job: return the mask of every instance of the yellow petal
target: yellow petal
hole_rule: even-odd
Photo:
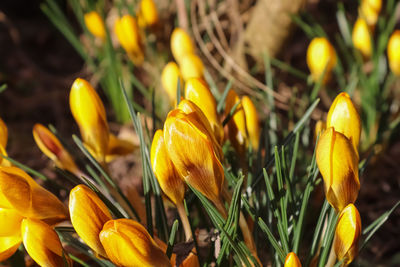
[[[41,219],[47,219],[55,221],[59,221],[64,219],[68,216],[68,212],[62,202],[54,195],[36,183],[27,173],[16,167],[0,167],[0,196],[1,194],[0,200],[4,199],[9,203],[4,203],[0,201],[0,207],[5,208],[10,208],[10,206],[23,216],[26,217]]]
[[[105,39],[106,35],[105,27],[104,22],[102,18],[99,13],[95,11],[91,11],[91,12],[84,14],[84,18],[85,24],[90,33],[99,38],[103,40]]]
[[[16,210],[0,208],[0,237],[13,236],[20,236],[21,223],[23,218]]]
[[[349,139],[348,139],[342,134],[336,131],[331,127],[324,131],[318,142],[316,150],[316,156],[317,164],[324,180],[324,183],[326,198],[331,205],[339,212],[346,206],[351,203],[354,203],[357,197],[360,186],[358,174],[358,157]]]
[[[221,144],[223,140],[224,135],[223,129],[218,117],[217,112],[217,107],[215,99],[207,85],[204,80],[197,78],[190,78],[185,85],[185,98],[191,101],[199,107],[209,121],[217,141]]]
[[[355,150],[358,154],[358,148],[361,132],[361,121],[356,109],[350,98],[348,94],[343,92],[336,97],[329,110],[327,117],[327,122],[326,128],[334,127],[335,131],[344,134],[347,138],[351,140]]]
[[[163,191],[173,203],[182,203],[184,197],[185,189],[185,185],[174,166],[168,155],[164,142],[163,131],[161,130],[157,130],[153,138],[151,149],[151,160],[152,168],[159,183],[161,188]]]
[[[361,219],[359,213],[357,209],[353,204],[350,204],[344,208],[340,214],[336,228],[335,235],[334,246],[336,257],[340,260],[344,259],[344,262],[346,265],[353,261],[358,251],[358,245],[359,239],[361,235]]]
[[[177,102],[176,97],[177,97],[178,79],[180,80],[180,85],[182,89],[183,87],[183,81],[178,65],[174,62],[169,62],[164,68],[161,75],[161,79],[162,85],[164,89],[168,95],[170,100],[171,106],[175,107],[175,106]]]
[[[374,26],[377,22],[381,8],[382,4],[381,0],[363,0],[361,1],[360,10],[360,16],[365,19],[368,25],[370,26]]]
[[[287,254],[284,265],[284,267],[300,267],[302,266],[299,259],[295,253],[293,252],[289,252],[291,253]]]
[[[246,121],[246,127],[249,139],[250,142],[254,150],[258,150],[259,144],[260,135],[261,131],[259,123],[259,120],[256,108],[251,100],[248,96],[244,96],[242,99],[242,104],[245,115]]]
[[[321,78],[321,75],[323,75],[325,70],[325,75],[321,82],[326,83],[330,78],[332,69],[335,67],[337,59],[336,58],[336,54],[335,50],[329,41],[325,38],[321,37],[317,37],[312,40],[308,47],[307,52],[307,64],[312,76],[314,81],[318,82]]]
[[[0,237],[0,262],[7,260],[7,259],[13,255],[20,245],[22,240],[21,237],[20,233],[19,235],[3,237]]]
[[[356,49],[358,49],[365,58],[370,58],[372,53],[371,36],[371,34],[367,24],[365,20],[361,18],[358,18],[353,28],[352,37],[353,44]]]
[[[25,248],[34,261],[41,266],[48,267],[53,267],[65,266],[64,261],[68,262],[68,266],[72,266],[71,260],[69,260],[68,256],[63,253],[63,249],[59,238],[56,232],[49,226],[45,223],[39,220],[35,219],[24,219],[21,226],[21,230],[23,241]]]
[[[41,124],[35,124],[33,128],[33,135],[36,143],[42,152],[48,157],[55,163],[57,167],[70,171],[71,173],[75,173],[78,169],[72,157],[69,153],[64,147],[55,135],[44,126]]]
[[[70,191],[70,195],[69,206],[71,221],[74,228],[77,233],[88,246],[98,254],[104,257],[106,254],[103,247],[100,242],[99,238],[99,234],[103,227],[103,226],[107,221],[112,219],[111,215],[105,204],[101,200],[91,189],[84,185],[79,185]]]
[[[0,157],[0,166],[3,166],[8,167],[12,166],[11,162],[10,162],[6,159],[1,156]],[[7,156],[8,156],[8,155],[5,149],[1,144],[0,147],[0,155]]]
[[[157,266],[161,267],[166,266],[171,266],[169,261],[165,254],[161,250],[142,225],[132,220],[126,219],[119,219],[117,220],[109,220],[104,226],[100,234],[100,239],[105,249],[110,260],[115,264],[119,266]]]
[[[79,126],[82,138],[85,145],[89,146],[94,153],[95,158],[100,162],[103,162],[108,148],[109,136],[109,130],[104,106],[100,98],[92,86],[84,79],[79,78],[75,80],[72,86],[70,94],[70,106],[72,114]]]
[[[247,146],[248,136],[247,138],[246,122],[246,118],[242,104],[241,102],[237,106],[231,118],[228,122],[228,133],[229,139],[238,154],[245,155],[245,151]],[[240,100],[237,94],[232,90],[230,90],[227,95],[226,100],[225,111],[225,115],[228,116],[233,107],[237,104]]]
[[[193,54],[195,51],[195,49],[191,38],[183,29],[179,28],[175,28],[171,36],[170,44],[172,53],[174,58],[177,62],[180,62],[186,54]]]
[[[8,136],[8,130],[6,125],[2,119],[0,117],[0,146],[1,146],[5,149],[7,144]]]
[[[326,126],[326,122],[322,121],[323,120],[318,120],[315,126],[314,135],[314,142],[315,142],[318,136],[322,134],[323,131],[327,128]]]
[[[107,153],[106,158],[106,162],[110,162],[114,159],[119,156],[124,156],[129,154],[133,152],[135,148],[135,146],[130,142],[126,140],[122,139],[121,139],[110,133],[109,136],[109,140]]]
[[[183,79],[186,81],[190,78],[202,78],[203,76],[204,70],[204,66],[202,61],[197,55],[193,54],[185,54],[181,59],[179,64]]]
[[[147,27],[151,27],[156,25],[159,21],[157,7],[154,2],[153,0],[142,0],[140,3],[140,12],[139,12],[143,21],[143,26]]]
[[[387,50],[388,57],[390,69],[395,75],[400,76],[400,30],[396,30],[391,36],[388,43]]]

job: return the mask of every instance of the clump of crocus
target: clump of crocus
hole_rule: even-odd
[[[389,64],[390,69],[396,76],[400,76],[400,30],[396,30],[391,36],[388,43],[387,49],[387,53]]]
[[[300,267],[302,266],[300,261],[296,254],[293,252],[291,252],[287,254],[284,264],[284,267]]]
[[[141,0],[138,15],[138,23],[141,28],[144,28],[149,27],[151,28],[156,27],[159,21],[159,17],[157,7],[154,2],[153,0]]]
[[[352,35],[352,41],[355,48],[360,51],[364,58],[368,59],[371,57],[372,51],[372,43],[371,32],[366,22],[363,18],[359,17],[355,23],[353,28]]]
[[[307,52],[307,63],[309,70],[310,68],[311,75],[314,81],[317,82],[321,80],[322,84],[328,82],[331,76],[332,69],[336,66],[337,58],[335,50],[331,43],[327,39],[323,37],[317,37],[312,40],[308,47]]]
[[[2,119],[0,117],[0,166],[11,166],[11,164],[8,160],[4,159],[1,155],[6,156],[8,156],[6,151],[6,147],[8,140],[8,130],[6,125]]]
[[[164,89],[168,95],[170,102],[171,107],[175,107],[177,102],[177,94],[178,82],[179,82],[181,87],[179,88],[183,88],[183,81],[182,76],[180,70],[178,66],[175,62],[170,62],[163,68],[161,76],[161,82]]]
[[[336,256],[340,261],[343,260],[345,265],[350,264],[356,256],[358,252],[358,244],[361,234],[361,220],[360,215],[357,209],[353,204],[348,204],[342,211],[339,216],[338,222],[336,226],[335,237],[333,246]]]
[[[104,41],[106,37],[106,31],[104,22],[102,18],[99,13],[95,11],[92,11],[85,14],[84,15],[84,21],[87,28],[92,35]]]

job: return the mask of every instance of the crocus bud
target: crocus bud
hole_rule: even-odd
[[[186,54],[192,54],[196,51],[191,38],[183,29],[179,28],[175,28],[171,36],[170,44],[172,53],[175,60],[180,63],[180,62]]]
[[[246,127],[246,116],[241,102],[236,107],[236,108],[231,118],[228,122],[228,136],[231,143],[239,155],[244,156],[246,150],[248,138]],[[225,111],[225,115],[228,116],[233,108],[240,100],[238,96],[234,90],[230,90],[227,95],[226,100]]]
[[[139,26],[143,28],[146,27],[153,27],[157,25],[159,20],[159,18],[157,8],[153,0],[142,0],[140,3],[140,10],[138,14],[138,20]]]
[[[121,45],[124,49],[130,58],[135,64],[139,65],[143,62],[144,58],[144,50],[137,23],[136,19],[130,15],[126,15],[116,20],[114,28],[115,33]]]
[[[85,24],[90,33],[96,37],[100,38],[101,40],[105,40],[106,36],[106,34],[105,25],[103,20],[99,13],[95,11],[91,11],[91,12],[84,14],[84,18]]]
[[[14,254],[20,245],[22,241],[21,235],[19,234],[20,235],[8,236],[0,236],[0,262],[2,262],[6,260]]]
[[[163,69],[161,76],[161,79],[162,85],[169,97],[171,106],[175,107],[175,106],[177,102],[177,97],[178,79],[180,82],[181,90],[183,90],[183,80],[178,65],[174,62],[169,62]]]
[[[14,209],[21,215],[25,217],[50,220],[53,222],[65,219],[68,215],[68,211],[60,200],[54,195],[36,183],[27,173],[16,167],[0,167],[0,208],[9,208]]]
[[[354,105],[351,100],[350,96],[347,93],[343,92],[336,97],[329,110],[327,117],[326,128],[333,127],[335,131],[343,134],[350,140],[353,145],[355,151],[358,155],[358,148],[361,132],[361,121],[356,109]]]
[[[27,219],[22,220],[21,228],[21,232],[25,248],[31,257],[38,265],[43,266],[53,267],[65,266],[66,262],[68,266],[72,266],[72,262],[67,255],[63,253],[63,249],[59,238],[56,232],[49,226],[45,223],[39,220],[35,219]]]
[[[91,189],[84,185],[79,185],[71,190],[70,195],[69,206],[71,221],[74,228],[77,233],[82,239],[97,255],[107,257],[99,238],[99,234],[106,222],[112,219],[111,215],[105,204],[101,200]]]
[[[84,79],[79,78],[75,80],[72,86],[70,94],[70,108],[73,116],[79,126],[82,138],[84,143],[94,154],[93,156],[100,162],[104,162],[108,148],[109,136],[109,130],[104,106],[100,98],[92,86]]]
[[[109,258],[112,262],[118,266],[132,266],[136,265],[145,266],[171,266],[171,265],[167,257],[158,246],[143,226],[135,221],[127,219],[120,219],[116,220],[109,220],[104,226],[100,234],[100,239]]]
[[[180,67],[183,79],[186,81],[190,78],[202,78],[203,76],[204,70],[204,66],[201,60],[197,55],[193,54],[185,54],[181,60],[180,63]]]
[[[215,203],[220,203],[221,191],[224,179],[224,172],[217,153],[214,149],[215,145],[213,142],[213,133],[209,131],[202,121],[196,111],[187,114],[180,109],[175,109],[169,113],[164,125],[164,141],[170,158],[178,172],[185,181],[208,198]]]
[[[261,130],[259,124],[259,120],[256,108],[251,100],[248,96],[244,96],[242,99],[242,106],[245,114],[246,122],[246,127],[248,135],[249,140],[254,150],[258,150],[259,144],[260,134]]]
[[[342,211],[339,216],[338,222],[336,227],[334,243],[334,249],[338,260],[343,260],[346,265],[350,264],[356,256],[358,252],[358,244],[361,234],[361,219],[359,213],[357,209],[353,204],[348,204]]]
[[[329,203],[339,212],[350,203],[354,203],[357,197],[360,186],[358,174],[358,157],[350,140],[343,134],[335,131],[333,127],[330,127],[321,134],[316,150],[316,161],[323,178],[326,198]]]
[[[359,17],[355,23],[352,34],[352,39],[354,47],[360,51],[363,56],[367,59],[371,57],[372,51],[372,45],[371,34],[367,24],[365,20],[364,19]]]
[[[300,261],[296,254],[293,252],[289,252],[291,253],[287,254],[284,264],[284,267],[300,267],[302,266]]]
[[[391,36],[388,43],[387,50],[389,65],[389,66],[391,70],[396,76],[400,76],[400,30],[396,30]]]
[[[328,82],[330,78],[332,70],[336,65],[337,59],[335,50],[331,43],[327,39],[322,37],[318,37],[313,39],[309,45],[307,51],[307,64],[310,70],[313,80],[317,82],[320,81],[322,75],[325,75],[322,79],[322,83]]]
[[[153,138],[151,149],[151,160],[152,168],[162,190],[174,204],[183,202],[185,190],[185,185],[178,173],[174,165],[170,159],[167,152],[164,141],[163,130],[157,130]]]
[[[78,169],[72,157],[69,153],[64,147],[55,135],[44,126],[41,124],[35,124],[33,128],[33,135],[36,143],[42,152],[54,162],[57,167],[70,171],[72,173],[76,173]]]
[[[221,144],[223,140],[224,134],[223,129],[218,117],[217,112],[217,107],[215,99],[212,94],[206,83],[202,79],[196,78],[190,78],[185,85],[185,98],[191,101],[199,107],[209,121],[217,141]]]
[[[2,119],[0,117],[0,146],[1,146],[5,149],[7,144],[8,136],[8,130],[6,125]]]
[[[361,1],[360,10],[360,16],[365,19],[368,25],[372,27],[376,25],[378,19],[382,4],[382,0],[363,0]]]

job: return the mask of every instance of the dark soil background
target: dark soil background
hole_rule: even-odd
[[[75,78],[84,76],[84,67],[83,62],[79,56],[64,38],[41,12],[39,0],[24,1],[2,0],[0,4],[0,84],[6,83],[9,88],[0,94],[0,116],[7,124],[9,131],[9,141],[7,149],[10,156],[34,169],[42,172],[50,177],[55,177],[51,162],[37,149],[32,136],[32,128],[35,123],[52,124],[66,137],[78,132],[69,110],[68,98],[70,87]],[[373,159],[361,179],[361,189],[357,203],[362,219],[363,225],[366,226],[384,212],[392,207],[400,198],[400,138],[396,139],[387,149],[384,153]],[[400,266],[400,209],[398,209],[375,235],[361,254],[355,266]],[[305,55],[307,43],[297,43],[293,42],[294,52]],[[307,40],[300,31],[295,31],[295,36],[302,36],[301,40]],[[67,14],[73,19],[73,14],[65,8]],[[330,9],[319,9],[323,12],[329,13]],[[304,67],[304,61],[297,64]],[[60,1],[66,6],[65,1]]]

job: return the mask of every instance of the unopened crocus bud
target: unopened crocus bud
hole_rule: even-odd
[[[33,128],[33,135],[36,143],[42,152],[54,162],[57,167],[67,170],[72,173],[77,173],[78,169],[71,155],[64,147],[55,135],[44,126],[41,124],[35,124]]]
[[[336,97],[329,110],[327,117],[326,128],[333,127],[335,131],[344,134],[352,143],[355,151],[358,155],[358,148],[361,132],[361,121],[357,111],[350,97],[347,93],[343,92]]]
[[[143,62],[144,58],[144,49],[140,35],[139,30],[136,19],[130,15],[126,15],[116,20],[114,28],[115,33],[121,45],[124,49],[130,58],[135,64],[139,65]]]
[[[248,138],[246,127],[246,116],[243,107],[239,97],[234,90],[230,90],[227,95],[226,100],[225,111],[225,115],[228,116],[232,110],[235,105],[237,105],[235,110],[231,118],[228,122],[228,133],[229,139],[231,143],[239,155],[244,156],[246,150]]]
[[[333,127],[330,127],[321,134],[316,150],[316,159],[318,167],[322,175],[324,182],[325,193],[327,201],[339,212],[350,203],[354,203],[358,195],[360,184],[358,174],[358,156],[350,140],[343,134],[335,131]]]
[[[0,146],[1,146],[5,149],[7,144],[8,136],[8,130],[6,125],[2,119],[0,117]]]
[[[25,248],[31,257],[35,262],[41,266],[51,267],[68,266],[72,266],[72,262],[69,258],[64,252],[59,238],[56,232],[48,225],[40,220],[27,218],[22,221],[21,228],[21,232]]]
[[[68,211],[60,200],[54,195],[35,182],[27,173],[16,167],[0,167],[0,208],[8,208],[15,209],[20,214],[25,217],[35,218],[54,222],[64,220],[68,215]]]
[[[382,4],[382,0],[363,0],[361,1],[360,10],[360,16],[365,19],[368,25],[372,27],[376,25],[378,19]]]
[[[209,121],[217,141],[221,144],[223,140],[224,134],[223,129],[218,117],[217,111],[217,107],[215,99],[207,85],[202,79],[196,78],[190,78],[185,85],[185,98],[191,101],[199,107]]]
[[[108,221],[112,219],[111,215],[105,204],[101,200],[91,189],[84,185],[79,185],[70,191],[69,209],[70,211],[71,222],[76,232],[82,239],[97,255],[105,257],[107,256],[100,241],[99,236],[104,224]]]
[[[347,265],[351,263],[356,256],[358,252],[358,244],[361,234],[361,220],[360,215],[357,209],[353,204],[350,204],[344,208],[340,214],[336,227],[334,243],[334,247],[335,253],[339,261],[344,260],[343,264]]]
[[[389,66],[391,70],[396,76],[400,76],[400,30],[396,30],[391,36],[389,40],[387,48],[387,52],[389,64]]]
[[[291,253],[287,254],[284,264],[284,267],[300,267],[302,266],[300,261],[296,254],[293,252],[289,252]]]
[[[90,150],[95,155],[93,155],[99,162],[103,163],[108,149],[109,135],[109,130],[104,106],[100,98],[92,86],[85,79],[77,78],[72,86],[70,94],[70,107],[72,114],[80,129],[83,142]]]
[[[183,92],[183,80],[178,65],[174,62],[169,62],[163,69],[161,76],[161,82],[164,89],[168,95],[170,100],[170,105],[174,108],[177,102],[177,96],[178,80],[180,83],[180,87]]]
[[[254,150],[258,150],[259,144],[260,135],[261,131],[259,123],[259,120],[256,108],[251,100],[248,96],[244,96],[242,99],[242,106],[245,114],[246,122],[246,127],[249,140]]]
[[[103,20],[99,13],[95,11],[91,11],[91,12],[84,14],[84,18],[85,24],[90,33],[96,37],[101,38],[99,39],[105,40],[106,36],[106,34],[105,25]]]
[[[140,10],[138,14],[138,20],[139,26],[143,28],[146,27],[153,27],[157,25],[159,20],[159,18],[157,8],[153,0],[142,0],[140,3]]]
[[[307,52],[307,64],[312,76],[313,80],[317,82],[321,80],[323,84],[324,83],[328,82],[330,78],[332,70],[336,65],[337,59],[335,50],[331,43],[327,39],[323,37],[317,37],[312,40],[308,47]],[[322,74],[325,77],[321,78]]]
[[[185,190],[185,185],[175,167],[169,157],[165,146],[163,132],[162,130],[157,130],[153,138],[151,149],[151,160],[152,168],[162,190],[174,204],[183,202]]]
[[[363,18],[358,18],[354,25],[352,35],[352,41],[355,48],[360,51],[363,56],[367,59],[371,57],[372,51],[372,42],[371,35],[370,31],[366,22]]]
[[[185,54],[181,60],[180,63],[180,67],[183,79],[186,81],[190,78],[202,78],[203,76],[204,70],[204,66],[202,61],[197,55],[193,54]]]
[[[128,219],[109,220],[104,226],[100,234],[100,240],[110,260],[118,266],[157,266],[162,267],[171,265],[167,257],[158,246],[146,230],[141,224]]]
[[[2,262],[6,260],[14,254],[20,245],[22,240],[20,233],[19,235],[9,236],[0,236],[0,262]]]
[[[180,63],[180,62],[186,54],[192,54],[195,52],[195,48],[192,41],[191,37],[181,28],[175,28],[171,36],[170,43],[172,53],[175,60]]]

